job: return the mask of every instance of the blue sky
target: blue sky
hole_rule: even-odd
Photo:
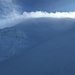
[[[63,11],[75,11],[75,0],[14,0],[12,1],[17,2],[15,3],[21,6],[21,10],[28,11],[37,11],[37,10],[50,12]],[[2,8],[1,2],[0,3],[0,9],[1,11],[0,12],[2,12],[1,8]],[[0,0],[0,1],[1,1],[1,0]]]
[[[25,12],[30,11],[28,12],[35,11],[33,12],[38,11],[43,11],[50,12],[54,12],[59,11],[57,12],[62,12],[75,11],[75,0],[5,0],[8,1],[13,1],[15,5],[16,5],[20,6],[16,9],[19,9],[21,11],[27,11]],[[3,14],[4,12],[4,10],[8,13],[4,8],[7,8],[5,7],[7,6],[3,7],[5,6],[2,6],[1,2],[6,1],[4,0],[0,0],[0,14]],[[10,10],[12,9],[11,6],[12,7],[10,3],[6,4],[5,2],[5,5],[10,5],[9,6],[7,9],[10,7]]]
[[[25,11],[36,11],[38,10],[43,11],[52,12],[61,11],[59,12],[66,11],[75,11],[75,0],[18,0],[20,1],[17,0],[17,3],[23,7],[21,8]]]

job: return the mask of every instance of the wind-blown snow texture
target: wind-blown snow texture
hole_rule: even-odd
[[[0,32],[0,75],[75,75],[75,19],[62,18],[60,19],[54,18],[56,19],[50,18],[37,18],[39,19],[34,19],[28,20],[15,26],[9,28],[1,29]]]

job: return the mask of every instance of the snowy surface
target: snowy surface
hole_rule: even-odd
[[[3,29],[0,30],[0,75],[75,75],[75,19],[56,19],[43,18],[39,19],[35,19],[29,20],[26,22],[24,22],[12,27]]]

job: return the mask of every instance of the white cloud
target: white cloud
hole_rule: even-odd
[[[51,13],[41,11],[38,11],[34,12],[28,12],[30,13],[25,12],[22,14],[28,17],[37,18],[44,17],[57,18],[75,18],[75,12],[58,12],[54,13],[50,12]]]
[[[15,0],[0,0],[1,8],[3,11],[4,15],[6,15],[14,11],[18,11],[17,10],[19,6],[17,4],[16,6]]]
[[[8,15],[5,16],[5,19],[0,19],[0,28],[3,28],[11,26],[21,22],[24,20],[32,18],[47,18],[45,17],[54,18],[75,18],[75,12],[61,12],[51,13],[53,12],[50,13],[41,11],[31,12],[25,12],[22,14],[20,14],[16,11],[14,11]]]

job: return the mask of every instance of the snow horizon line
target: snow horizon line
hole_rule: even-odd
[[[28,19],[37,18],[57,18],[61,19],[62,18],[66,18],[75,19],[75,11],[73,12],[54,12],[56,13],[51,12],[49,13],[45,11],[41,11],[31,12],[26,12],[26,11],[21,14],[20,15],[18,11],[14,11],[12,12],[8,15],[4,15],[4,18],[2,19],[0,19],[0,29],[3,28],[12,26],[21,22]]]

